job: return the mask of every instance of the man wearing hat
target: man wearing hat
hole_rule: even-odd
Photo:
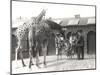
[[[78,36],[77,45],[77,50],[76,48],[77,54],[78,59],[84,59],[84,42],[83,31],[82,30],[78,30],[77,32]]]

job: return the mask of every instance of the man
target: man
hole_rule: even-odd
[[[78,36],[77,45],[77,55],[78,59],[84,59],[84,42],[83,31],[82,30],[78,30],[77,32]]]

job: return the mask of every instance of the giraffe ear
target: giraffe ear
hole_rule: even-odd
[[[45,12],[46,14],[47,9],[43,9],[42,13],[45,17]]]

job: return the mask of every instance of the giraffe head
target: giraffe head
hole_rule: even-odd
[[[43,9],[40,14],[36,17],[36,23],[38,23],[42,20],[43,16],[45,16],[46,13],[46,9]]]
[[[41,15],[44,16],[45,16],[47,9],[43,9],[41,12]]]

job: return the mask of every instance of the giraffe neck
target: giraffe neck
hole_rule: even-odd
[[[36,17],[36,22],[39,23],[42,19],[46,12],[45,10],[42,10],[40,14]]]

